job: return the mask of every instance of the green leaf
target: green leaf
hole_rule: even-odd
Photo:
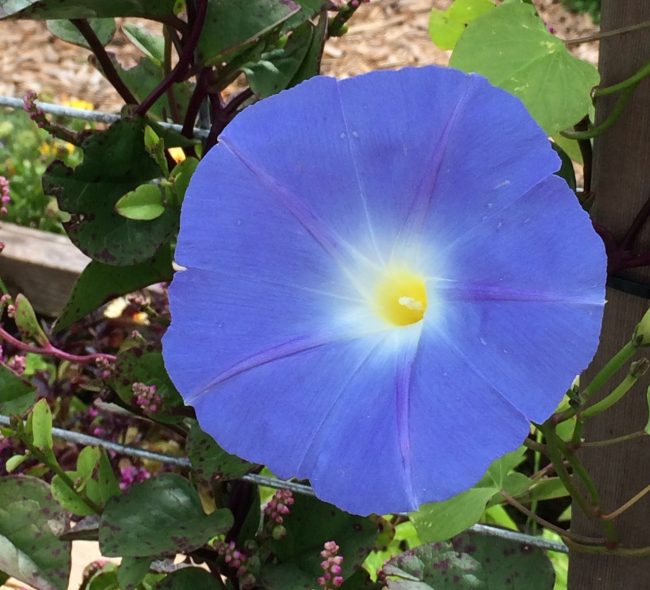
[[[5,464],[5,469],[7,473],[11,473],[20,466],[23,462],[30,457],[27,455],[14,455],[8,459]]]
[[[30,408],[36,398],[36,389],[32,384],[16,375],[16,374],[4,365],[0,363],[0,413],[7,415],[16,415],[21,414]]]
[[[344,556],[342,576],[347,577],[362,563],[373,548],[377,534],[377,526],[371,519],[351,515],[313,497],[296,495],[290,514],[283,519],[287,534],[285,538],[272,544],[272,549],[277,558],[278,565],[265,566],[262,572],[262,577],[270,590],[285,590],[289,588],[300,588],[299,584],[307,584],[303,587],[311,588],[316,578],[322,573],[320,552],[326,541],[335,540],[340,547],[339,555]],[[290,579],[292,586],[285,585]]]
[[[418,511],[410,514],[410,518],[414,524],[420,538],[424,542],[430,542],[446,540],[477,523],[481,518],[488,502],[499,490],[495,487],[476,487],[465,491],[443,502],[436,502],[423,505]]]
[[[526,448],[523,445],[516,450],[506,454],[492,463],[487,471],[487,475],[491,478],[494,483],[494,486],[500,489],[504,486],[507,477],[513,469],[514,469],[524,461],[525,457]]]
[[[45,0],[0,0],[0,19],[8,18],[45,19],[99,18],[114,17],[141,17],[155,20],[173,15],[174,0],[112,0],[108,2],[104,0],[60,0],[56,2]]]
[[[165,191],[161,185],[153,184],[144,184],[139,186],[134,190],[127,193],[117,201],[115,208],[118,214],[128,219],[150,221],[158,218],[165,213]]]
[[[171,238],[177,223],[177,213],[169,210],[155,220],[148,222],[125,219],[116,213],[115,204],[125,193],[150,180],[160,176],[160,169],[146,152],[144,146],[144,134],[145,120],[140,118],[133,120],[125,119],[117,122],[104,132],[92,134],[83,144],[84,162],[75,169],[68,168],[60,162],[54,162],[48,169],[43,180],[44,191],[57,197],[61,209],[71,214],[71,220],[65,224],[65,228],[72,241],[85,253],[96,261],[116,266],[129,266],[151,259],[164,242]]]
[[[46,483],[32,477],[18,476],[0,477],[0,570],[40,590],[63,590],[67,588],[71,562],[70,557],[71,543],[59,540],[58,536],[67,527],[68,517],[52,499],[49,487]]]
[[[146,126],[144,135],[145,149],[150,156],[154,159],[162,171],[164,176],[169,176],[169,170],[167,161],[165,155],[165,150],[164,141],[150,125]]]
[[[165,473],[133,486],[122,496],[111,499],[107,504],[101,518],[99,533],[100,548],[103,555],[135,557],[182,553],[199,548],[211,538],[229,530],[232,525],[232,516],[228,510],[220,509],[207,516],[203,511],[198,494],[187,480],[176,474]]]
[[[151,557],[124,557],[121,562],[117,572],[117,579],[121,590],[135,590],[142,581],[148,572],[151,564]]]
[[[494,3],[490,0],[455,0],[451,6],[445,10],[434,8],[430,14],[428,28],[429,35],[434,43],[439,47],[446,50],[450,50],[454,48],[458,40],[461,36],[468,24],[495,7]]]
[[[119,484],[107,455],[106,451],[102,449],[97,469],[96,478],[90,481],[88,487],[88,493],[95,502],[102,506],[111,498],[120,494]]]
[[[52,414],[46,399],[41,399],[33,407],[31,416],[32,434],[33,445],[42,451],[51,451],[53,447],[52,428]]]
[[[164,247],[151,259],[134,265],[117,267],[94,261],[90,262],[77,280],[69,300],[55,324],[55,333],[63,330],[110,300],[122,295],[127,294],[155,283],[171,280],[173,274],[172,263],[172,254],[170,248]]]
[[[41,346],[47,346],[49,341],[42,328],[36,316],[32,306],[28,299],[22,294],[18,294],[15,299],[15,323],[23,338],[34,341]]]
[[[187,440],[186,449],[193,468],[198,476],[208,481],[224,481],[238,478],[250,471],[254,465],[234,455],[229,454],[218,445],[211,436],[202,431],[197,422],[193,423]]]
[[[155,63],[158,65],[162,65],[164,58],[164,40],[162,36],[153,33],[141,26],[131,23],[125,23],[121,28],[130,41],[141,51]]]
[[[0,572],[0,586],[4,585],[7,580],[8,580],[10,576],[7,574],[1,571]]]
[[[64,19],[47,20],[47,29],[54,35],[60,39],[69,43],[88,49],[91,49],[86,40],[70,20]],[[111,18],[89,18],[88,23],[95,33],[103,46],[107,45],[113,37],[116,31],[115,19]]]
[[[473,590],[477,588],[493,589],[552,590],[554,582],[554,571],[551,563],[542,550],[510,540],[467,532],[454,538],[451,542],[425,545],[404,553],[388,562],[384,568],[388,578],[388,590]]]
[[[188,186],[192,176],[199,162],[198,158],[188,157],[179,164],[175,166],[171,173],[170,178],[175,195],[177,204],[180,205],[184,198]]]
[[[551,146],[561,159],[561,167],[555,174],[561,178],[563,178],[570,188],[575,191],[577,184],[572,160],[560,145],[554,142],[551,142]]]
[[[468,72],[476,72],[487,77],[493,84],[510,92],[521,99],[531,114],[550,136],[578,122],[586,115],[591,105],[590,91],[599,83],[599,74],[595,67],[571,55],[562,41],[547,31],[545,25],[536,14],[534,6],[526,4],[510,3],[504,4],[485,14],[470,24],[459,40],[450,60],[452,66]]]
[[[80,516],[89,516],[95,514],[95,511],[86,504],[73,489],[71,489],[59,475],[55,475],[52,479],[51,490],[53,496],[62,508],[75,515]],[[68,475],[74,477],[75,472],[67,472]]]
[[[221,60],[223,55],[238,50],[251,43],[288,19],[299,11],[300,6],[292,0],[209,0],[205,24],[198,44],[199,59],[206,65],[212,65]]]
[[[213,577],[205,570],[193,567],[188,567],[179,570],[165,577],[155,588],[157,590],[215,590],[215,582]]]
[[[577,140],[567,138],[560,134],[558,134],[552,137],[553,142],[559,146],[570,157],[572,161],[576,162],[581,165],[583,164],[582,152],[581,151]]]
[[[165,369],[161,352],[153,349],[139,346],[133,346],[119,353],[113,374],[110,383],[120,398],[127,404],[131,404],[133,396],[132,384],[138,382],[156,386],[156,393],[162,397],[162,407],[156,414],[156,420],[163,422],[173,422],[182,420],[182,416],[175,416],[171,415],[174,410],[183,407],[183,400],[171,381]]]
[[[295,0],[298,5],[300,5],[300,10],[284,22],[282,28],[283,32],[293,30],[308,21],[313,19],[318,13],[326,10],[330,4],[329,0]]]
[[[292,33],[284,48],[268,53],[263,53],[259,61],[243,66],[242,69],[246,74],[250,87],[257,96],[264,98],[276,93],[288,87],[308,55],[310,47],[314,38],[314,26],[308,21]]]
[[[95,447],[84,447],[78,455],[76,467],[76,475],[80,480],[80,485],[84,487],[93,476],[96,467],[101,457],[101,452],[99,448]]]

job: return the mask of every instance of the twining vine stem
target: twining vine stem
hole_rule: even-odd
[[[86,19],[71,19],[71,23],[75,26],[87,42],[101,67],[105,76],[122,98],[126,104],[138,104],[137,100],[126,85],[119,75],[103,45]]]

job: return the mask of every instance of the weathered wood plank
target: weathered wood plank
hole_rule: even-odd
[[[78,250],[66,236],[56,235],[7,223],[0,223],[0,239],[5,245],[4,251],[0,255],[0,276],[13,293],[22,292],[28,297],[38,312],[50,316],[55,316],[60,312],[67,301],[76,280],[90,259]]]

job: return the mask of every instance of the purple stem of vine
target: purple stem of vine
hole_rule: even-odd
[[[174,82],[178,81],[192,65],[195,53],[204,24],[207,12],[208,0],[197,0],[196,12],[191,31],[183,45],[183,48],[179,56],[179,60],[170,72],[142,102],[135,111],[137,115],[143,116]]]
[[[0,327],[0,339],[7,342],[23,352],[35,353],[40,355],[53,357],[79,364],[86,364],[94,362],[98,360],[104,360],[112,363],[116,361],[117,357],[113,355],[101,353],[96,353],[85,355],[76,355],[68,353],[57,348],[49,343],[43,347],[32,346],[19,340],[4,330],[4,328]]]
[[[104,74],[107,79],[119,94],[126,104],[137,104],[138,101],[120,77],[103,45],[86,19],[71,19],[70,21],[77,29],[86,41],[102,69]]]

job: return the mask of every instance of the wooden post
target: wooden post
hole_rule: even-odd
[[[595,141],[593,189],[596,195],[593,218],[620,239],[636,214],[650,197],[650,80],[646,78],[636,90],[623,115],[613,127]],[[580,454],[600,490],[604,511],[610,513],[650,483],[650,439],[642,438],[615,446],[582,450]],[[601,590],[641,589],[650,588],[650,558],[629,558],[572,552],[570,556],[569,585],[570,590],[596,589]],[[613,289],[608,289],[601,347],[586,379],[629,339],[635,325],[650,305],[650,300],[633,296]],[[599,66],[604,87],[622,81],[637,71],[650,57],[650,28],[601,40]],[[587,440],[602,440],[644,429],[648,417],[645,391],[650,381],[646,378],[621,402],[604,414],[589,421],[584,432]],[[633,547],[650,546],[650,495],[646,497],[616,520],[621,544]],[[612,30],[650,20],[650,0],[602,0],[602,31]],[[574,505],[573,510],[572,530],[587,535],[601,536],[601,530]],[[614,105],[616,96],[597,99],[597,121],[603,121]],[[625,277],[650,285],[650,268],[625,272]],[[650,221],[639,235],[637,249],[650,250]],[[650,350],[643,350],[640,355],[650,356]]]

